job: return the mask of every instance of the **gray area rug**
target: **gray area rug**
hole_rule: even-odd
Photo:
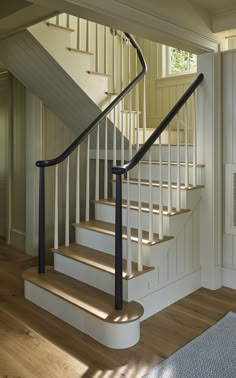
[[[236,377],[236,313],[229,312],[227,315],[201,335],[176,352],[157,366],[155,367],[147,374],[142,378],[205,378],[209,377],[214,378],[232,378]]]

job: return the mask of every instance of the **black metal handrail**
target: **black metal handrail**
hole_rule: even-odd
[[[122,287],[122,260],[123,256],[122,245],[122,175],[126,173],[137,165],[152,146],[157,139],[170,123],[189,98],[204,79],[204,75],[201,73],[178,101],[160,124],[152,134],[132,158],[125,164],[117,166],[112,166],[112,173],[116,175],[116,204],[115,227],[115,263],[116,277],[117,299],[117,309],[122,309],[123,298]]]
[[[121,92],[107,107],[104,111],[102,111],[99,115],[80,135],[63,153],[55,158],[48,160],[41,160],[36,162],[36,166],[40,168],[39,191],[39,233],[38,256],[38,273],[45,273],[45,167],[54,166],[62,162],[73,152],[104,119],[115,107],[132,89],[142,78],[147,73],[147,66],[142,51],[132,35],[128,33],[124,33],[133,46],[136,50],[142,68],[140,72]],[[115,295],[115,308],[120,310],[120,296],[122,296],[122,279],[120,283],[120,269],[122,269],[122,263],[119,258],[119,266],[117,270],[115,281],[115,292],[120,294]],[[115,261],[118,261],[117,256]]]

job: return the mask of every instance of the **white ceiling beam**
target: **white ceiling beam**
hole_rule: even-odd
[[[172,20],[157,14],[159,10],[158,4],[150,1],[147,4],[155,8],[157,12],[153,12],[146,8],[146,2],[142,1],[112,0],[30,0],[33,2],[45,6],[49,6],[58,11],[72,14],[103,24],[139,35],[149,39],[191,51],[197,53],[202,53],[206,51],[217,51],[220,42],[218,36],[215,38],[208,27],[196,12],[196,15],[190,5],[188,9],[192,11],[192,16],[194,13],[194,23],[198,26],[200,22],[205,26],[204,32],[202,33],[192,27],[192,22],[188,20],[185,26],[182,22],[188,15],[184,18],[179,9],[177,14],[182,16],[181,21],[176,16],[176,22],[174,19],[173,3],[176,7],[176,1],[168,0],[165,1],[169,10],[168,15],[172,16]],[[181,6],[184,7],[185,1],[178,2],[178,8]],[[199,22],[195,19],[199,17]]]

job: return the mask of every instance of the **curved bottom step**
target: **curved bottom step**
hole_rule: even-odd
[[[45,274],[38,274],[36,268],[31,268],[24,272],[23,276],[25,283],[25,298],[39,306],[83,332],[108,347],[116,349],[122,349],[130,347],[137,343],[140,337],[140,319],[143,314],[143,307],[134,301],[130,302],[124,302],[124,307],[122,311],[118,311],[114,310],[114,297],[97,289],[65,275],[54,271],[52,267],[47,267]]]

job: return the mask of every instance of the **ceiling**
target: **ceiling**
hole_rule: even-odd
[[[212,12],[219,11],[223,11],[226,9],[232,8],[236,8],[235,0],[190,0],[191,2],[192,3],[205,9],[210,11],[210,13]]]
[[[22,0],[10,0],[12,1],[4,2],[2,1],[0,4],[0,19],[4,18],[14,13],[31,5],[29,2]]]
[[[197,7],[207,11],[208,14],[211,20],[212,28],[212,32],[226,32],[232,29],[236,29],[236,4],[235,0],[189,0],[190,3]],[[225,34],[230,36],[230,32]]]

